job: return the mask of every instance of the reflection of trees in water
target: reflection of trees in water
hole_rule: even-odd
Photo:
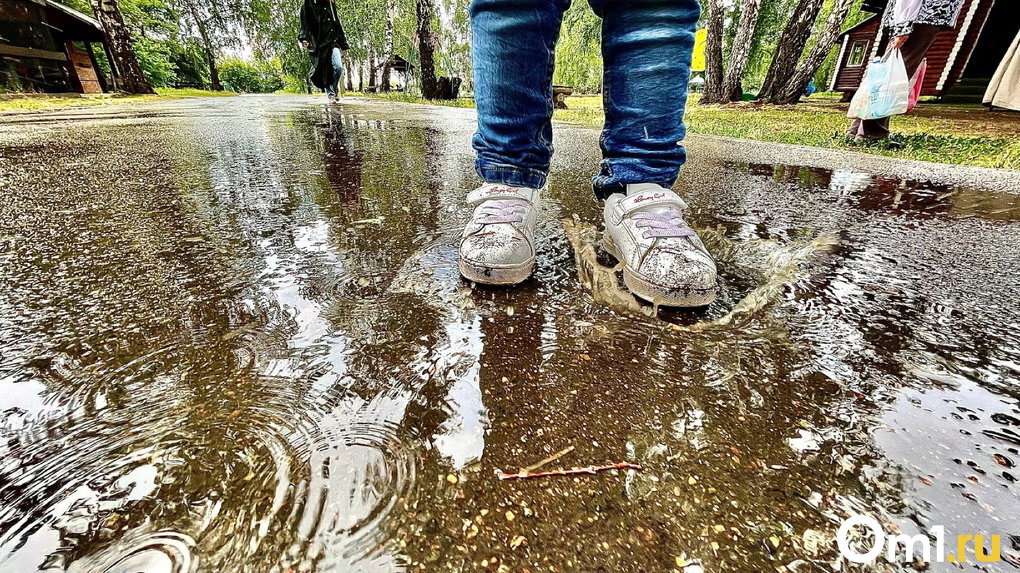
[[[250,371],[254,349],[244,347],[235,329],[258,322],[258,312],[235,301],[237,283],[251,280],[246,268],[233,260],[230,245],[203,216],[203,206],[192,201],[196,196],[180,192],[171,174],[175,159],[164,153],[168,143],[150,133],[131,133],[135,162],[128,166],[109,153],[92,152],[89,164],[108,179],[81,200],[91,217],[48,224],[67,242],[37,241],[39,250],[61,249],[70,270],[59,275],[27,265],[18,272],[46,284],[50,299],[35,317],[34,355],[48,357],[35,364],[39,377],[61,401],[72,400],[49,421],[26,419],[27,427],[4,442],[6,458],[22,460],[1,490],[6,524],[11,525],[2,544],[15,552],[21,535],[50,537],[47,514],[63,540],[45,562],[55,566],[98,552],[132,528],[152,521],[170,525],[187,523],[196,505],[233,490],[228,486],[249,472],[238,472],[249,444],[224,435],[242,421],[239,415],[262,384]],[[146,468],[159,468],[160,481],[142,484],[118,479]],[[140,190],[132,177],[138,168],[150,172],[149,185]],[[54,198],[76,193],[76,186],[48,188]],[[150,487],[156,489],[135,500],[132,493]],[[49,169],[64,163],[59,157],[46,162]],[[35,433],[45,424],[49,431],[42,440]],[[98,237],[87,229],[103,227]],[[38,553],[20,559],[42,559]]]
[[[873,406],[904,401],[896,389],[904,384],[928,387],[932,380],[971,380],[1005,395],[1017,396],[1015,387],[995,381],[1010,379],[1012,372],[1001,357],[1018,354],[1001,319],[1015,281],[997,269],[1012,250],[1002,223],[1016,213],[1017,198],[958,186],[881,176],[841,169],[834,172],[825,195],[827,202],[813,206],[829,210],[830,224],[840,230],[840,247],[816,265],[810,282],[794,300],[797,342],[813,348],[814,358],[801,369],[813,384],[826,383],[849,397],[833,415],[840,418],[863,415],[867,425],[878,425],[881,411]],[[913,487],[913,476],[923,467],[947,477],[937,451],[905,453],[918,447],[907,435],[918,429],[903,421],[906,431],[884,440],[892,445],[893,464],[878,457],[878,465],[863,473],[866,483],[879,486],[868,492],[877,505],[899,512]],[[955,510],[956,490],[946,500],[936,487],[918,495],[924,499],[907,508],[925,523],[936,515],[951,515],[979,530],[966,505]],[[803,188],[818,189],[802,180],[803,168],[764,167],[757,173],[781,183],[799,197]],[[797,228],[796,218],[779,210],[767,214],[769,228]],[[933,417],[931,432],[953,430],[972,435],[963,425]],[[974,395],[961,394],[958,408],[969,416],[973,404],[996,411]],[[1009,477],[990,476],[987,480],[1009,488]],[[980,441],[977,450],[995,450],[994,442]],[[970,490],[962,473],[953,488]],[[922,403],[923,419],[939,408]],[[980,491],[965,491],[964,499],[980,500]],[[747,211],[755,211],[752,199]],[[891,419],[907,419],[907,413]]]
[[[383,540],[358,529],[380,529],[376,513],[391,500],[363,496],[380,486],[379,496],[402,495],[415,461],[408,448],[438,432],[449,415],[439,404],[452,380],[433,375],[449,347],[437,312],[409,297],[383,297],[380,290],[416,247],[419,237],[436,233],[434,166],[397,161],[429,143],[423,130],[386,131],[355,124],[325,135],[326,156],[316,157],[312,128],[297,142],[292,129],[254,131],[262,136],[207,125],[197,137],[202,147],[150,145],[129,170],[156,170],[169,176],[162,185],[133,189],[129,209],[116,212],[130,245],[107,247],[96,271],[79,264],[80,276],[94,272],[116,285],[123,312],[104,315],[105,292],[95,307],[57,313],[62,328],[39,343],[76,373],[73,381],[47,375],[59,391],[85,386],[105,404],[52,425],[46,439],[5,443],[8,459],[22,458],[18,471],[31,475],[53,466],[67,468],[46,481],[3,488],[6,526],[31,516],[4,539],[14,544],[55,511],[59,550],[49,558],[53,564],[100,558],[113,544],[143,530],[175,529],[195,538],[201,548],[203,568],[270,567],[287,560],[351,559]],[[360,146],[383,161],[373,177],[365,177]],[[113,181],[129,181],[123,163],[97,162]],[[354,219],[384,216],[387,229],[350,226]],[[373,296],[354,286],[359,274],[381,282]],[[365,537],[353,554],[344,556],[345,538]],[[392,569],[392,559],[376,554],[367,563]],[[379,318],[372,337],[357,318]],[[283,558],[292,542],[306,543],[295,557]],[[89,198],[96,203],[116,194],[115,186]],[[308,467],[310,452],[328,452],[314,459],[329,466]],[[90,329],[109,318],[108,327],[90,337]],[[317,183],[313,172],[326,172],[328,186]],[[79,295],[73,284],[64,289],[69,298]],[[331,488],[345,499],[320,495]],[[147,475],[155,471],[151,481],[123,477]],[[411,193],[393,193],[393,186],[412,189]],[[94,367],[94,377],[77,371]]]

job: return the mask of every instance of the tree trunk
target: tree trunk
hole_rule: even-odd
[[[394,23],[396,15],[396,5],[395,0],[388,0],[384,43],[384,55],[385,60],[382,67],[381,82],[381,90],[388,93],[391,89],[391,70],[394,48]]]
[[[364,80],[367,74],[367,62],[359,69],[358,92],[364,92],[365,90]]]
[[[434,0],[416,0],[417,31],[419,51],[419,66],[421,81],[421,88],[423,99],[438,99],[438,83],[435,71],[434,53],[435,49],[435,39],[432,32],[432,19],[434,12]]]
[[[111,58],[111,66],[119,80],[119,89],[125,92],[135,94],[151,94],[155,93],[145,76],[137,60],[129,33],[125,25],[123,18],[116,0],[89,0],[95,14],[102,26],[107,40],[107,44]]]
[[[220,82],[216,60],[215,49],[208,34],[205,20],[200,15],[195,5],[192,1],[185,1],[194,20],[200,35],[210,74],[210,88],[214,91],[222,91],[223,88]]]
[[[353,80],[352,75],[353,73],[350,58],[343,58],[343,64],[345,69],[346,83],[346,90],[349,92],[353,92]]]
[[[799,1],[777,44],[777,50],[768,70],[761,90],[758,96],[759,100],[769,101],[773,100],[792,78],[824,0],[799,0]]]
[[[707,14],[705,19],[707,32],[705,48],[705,80],[703,93],[698,103],[705,104],[721,103],[726,100],[723,96],[723,46],[724,8],[721,0],[708,0]]]
[[[205,50],[210,74],[210,89],[214,91],[223,91],[223,87],[220,81],[218,69],[215,54],[212,47],[206,44]]]
[[[821,33],[817,35],[816,40],[809,53],[801,62],[787,83],[770,99],[768,103],[783,104],[796,104],[804,93],[809,82],[824,62],[833,47],[853,4],[853,0],[835,0],[832,10]]]
[[[371,92],[375,92],[377,71],[376,51],[374,45],[370,45],[368,56],[368,68],[369,72],[368,79],[368,90]]]
[[[731,48],[723,81],[722,96],[726,101],[742,101],[743,95],[742,78],[752,46],[762,0],[746,0],[742,1],[740,17]]]

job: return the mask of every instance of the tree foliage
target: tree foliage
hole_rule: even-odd
[[[602,88],[603,68],[601,53],[601,21],[584,2],[574,2],[564,15],[563,25],[557,47],[554,77],[554,83],[571,86],[580,92],[589,93],[599,92]]]
[[[311,58],[297,43],[301,0],[118,0],[140,66],[152,86],[216,87],[218,70],[229,61],[235,84],[240,71],[236,59],[244,59],[253,69],[278,69],[287,90],[307,90]],[[831,45],[840,30],[860,19],[859,0],[700,0],[703,5],[702,26],[713,26],[706,101],[740,100],[745,90],[756,91],[767,79],[788,96],[800,89],[794,85],[814,79],[820,84],[826,80],[835,64]],[[348,88],[388,88],[422,91],[421,76],[458,76],[471,89],[470,35],[467,0],[334,0],[352,48],[344,54]],[[565,14],[556,55],[554,83],[572,86],[581,93],[596,93],[602,90],[601,21],[585,2],[575,2]],[[406,76],[389,72],[395,56],[409,61],[414,70]],[[89,0],[59,0],[80,10],[91,11]],[[802,22],[795,33],[790,27],[793,21]],[[243,92],[254,86],[246,82]]]
[[[285,85],[285,79],[279,60],[274,60],[254,63],[235,58],[227,58],[222,61],[220,65],[221,78],[225,89],[241,93],[272,93],[284,89]]]

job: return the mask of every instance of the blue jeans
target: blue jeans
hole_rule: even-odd
[[[331,59],[333,71],[331,84],[327,88],[327,95],[331,97],[336,96],[339,92],[340,81],[342,80],[344,71],[342,63],[342,54],[340,48],[333,48]]]
[[[604,64],[603,101],[606,119],[601,141],[603,156],[600,173],[592,179],[595,191],[600,200],[623,190],[628,183],[654,183],[672,187],[687,156],[679,143],[685,135],[683,120],[694,40],[694,29],[700,15],[698,0],[588,0],[597,15],[602,18],[602,52]],[[470,9],[475,90],[479,128],[473,140],[478,174],[487,182],[539,188],[546,183],[552,151],[552,82],[555,48],[564,12],[571,0],[473,0]]]

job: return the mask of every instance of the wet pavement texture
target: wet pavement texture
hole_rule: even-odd
[[[906,534],[945,525],[947,533],[1001,533],[1003,557],[1020,560],[1020,194],[1018,175],[714,138],[694,138],[678,189],[693,205],[692,221],[720,260],[724,294],[707,310],[658,312],[627,298],[595,240],[601,214],[587,184],[598,163],[598,129],[558,124],[555,163],[540,225],[537,275],[516,289],[473,288],[458,277],[454,246],[468,212],[463,195],[477,184],[472,171],[473,110],[354,100],[329,113],[317,98],[275,96],[207,99],[0,119],[0,572],[323,571],[803,571],[849,570],[832,542],[837,526],[850,512],[868,512]],[[515,471],[573,446],[545,469],[627,461],[643,470],[500,482],[495,470]],[[977,565],[971,561],[964,570],[1014,571],[1007,562]],[[892,561],[877,570],[915,570]]]

